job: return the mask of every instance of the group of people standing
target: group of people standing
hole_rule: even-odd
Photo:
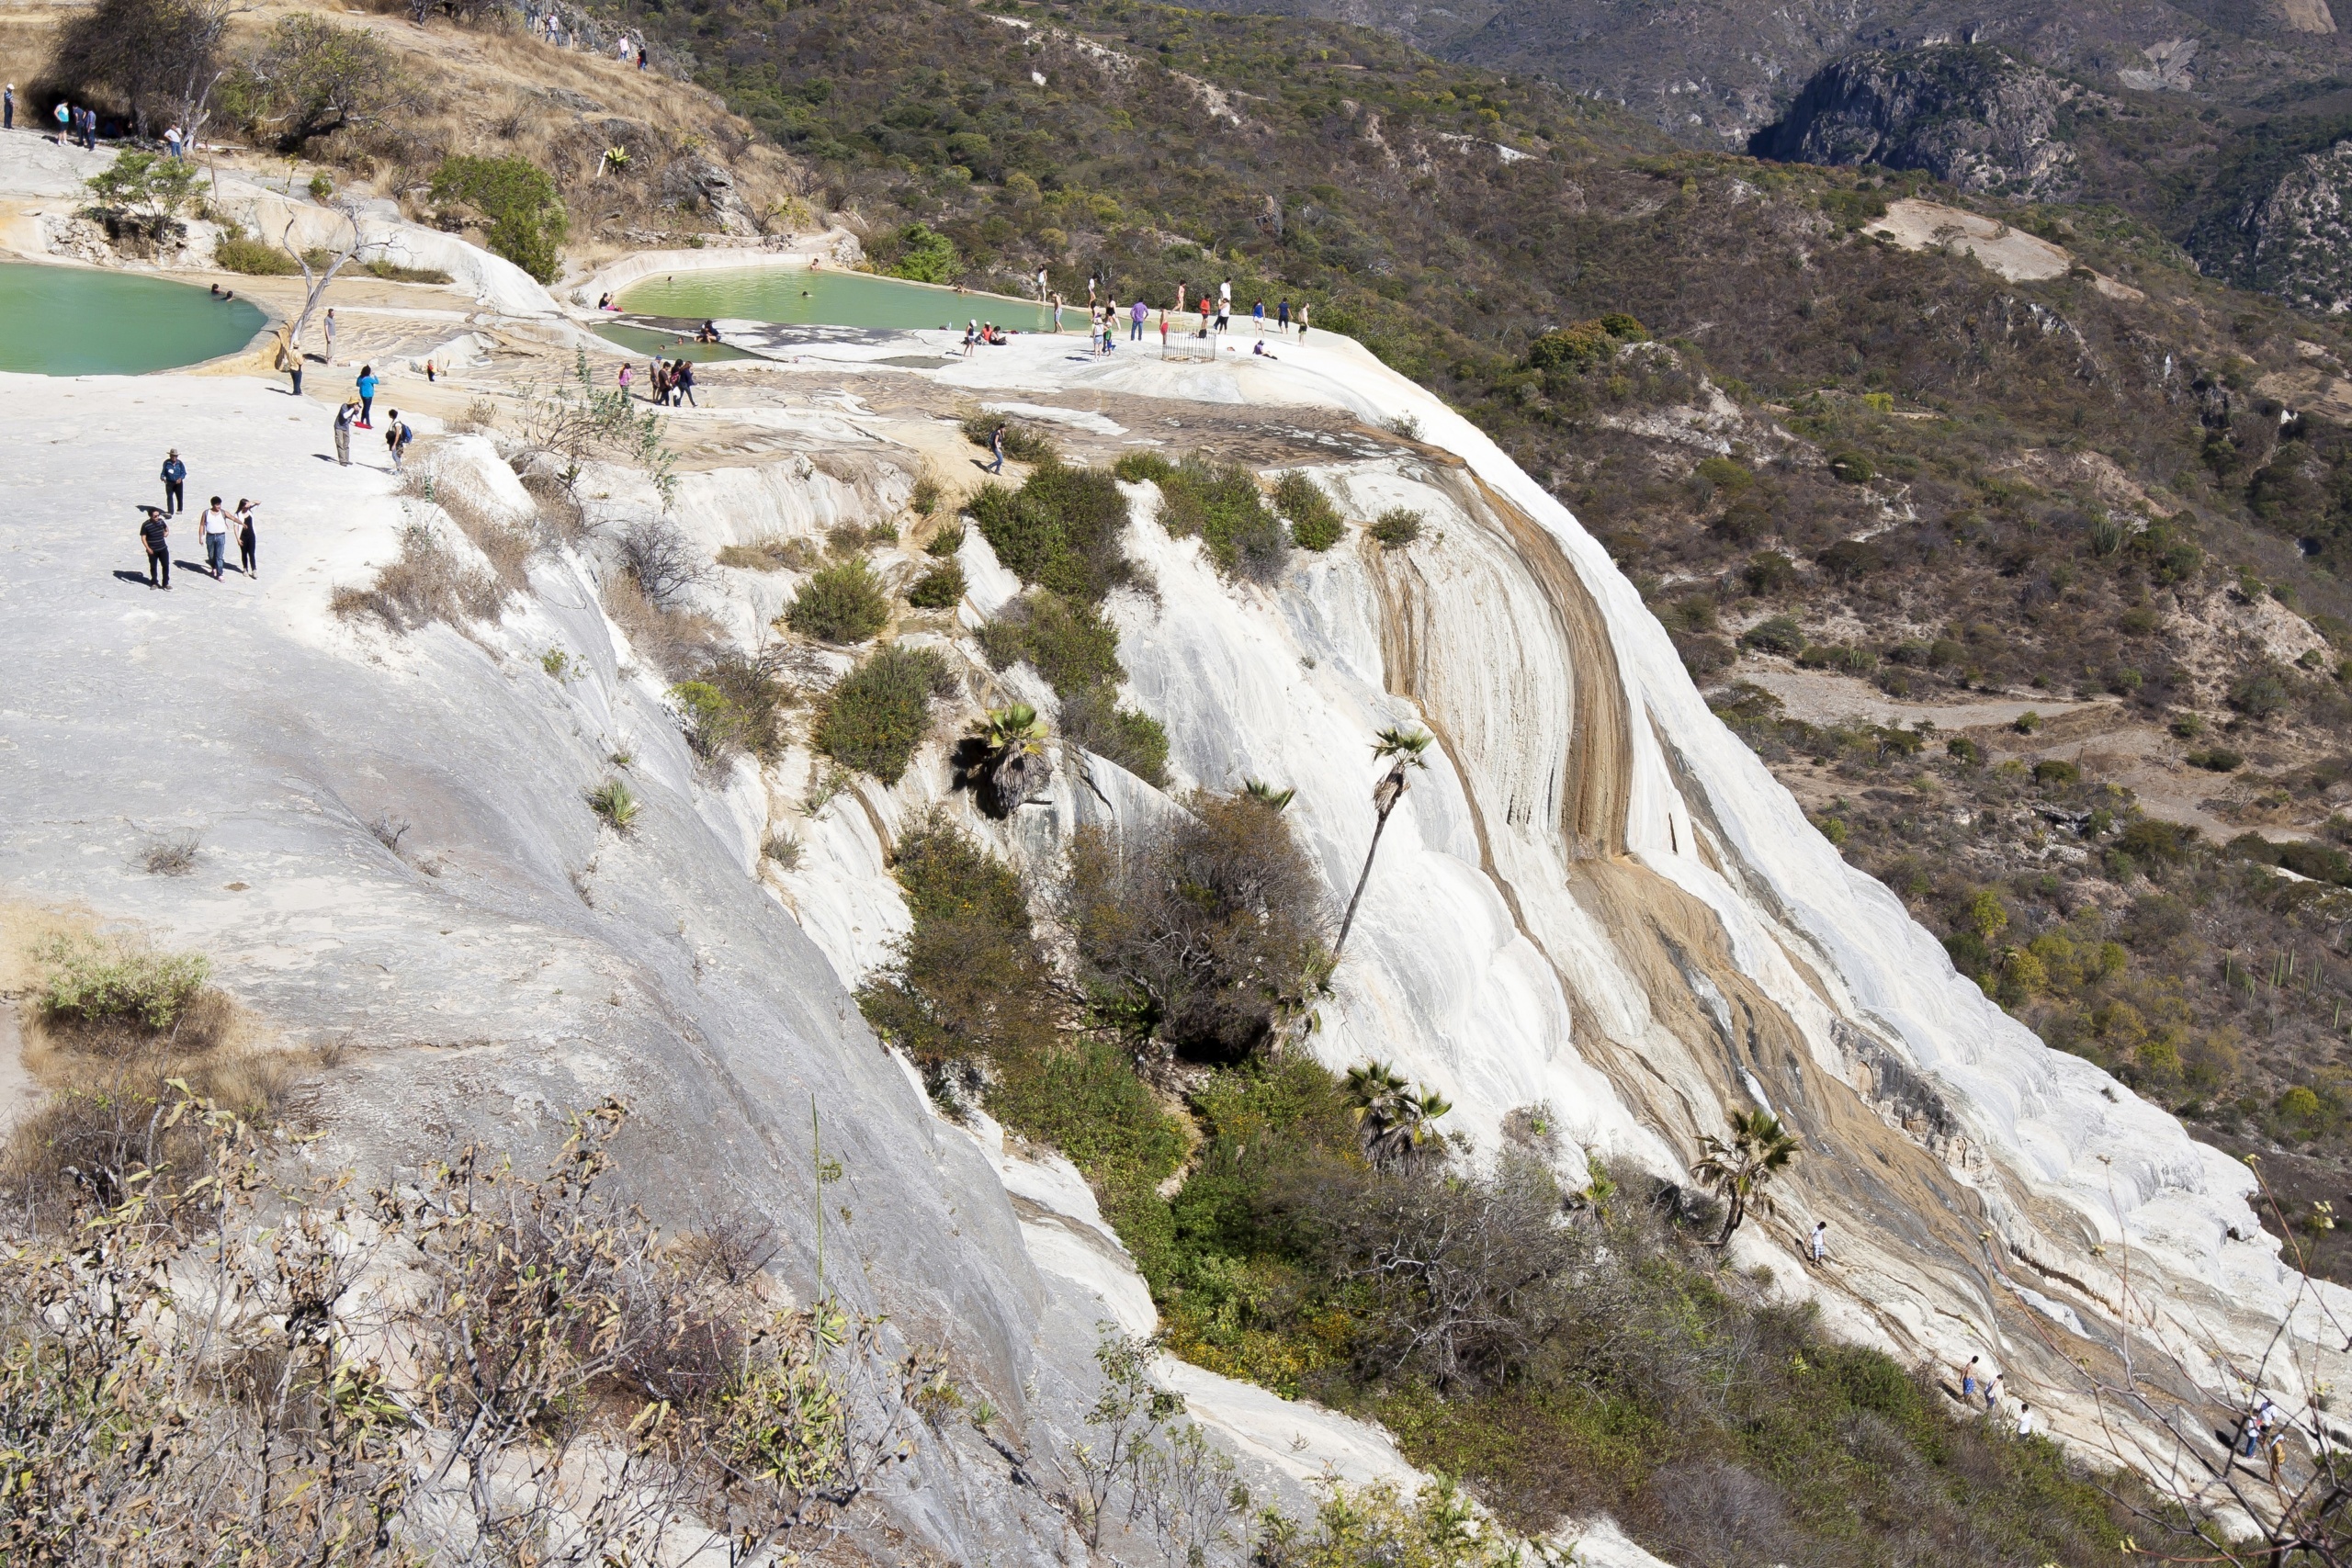
[[[1999,1371],[1984,1369],[1979,1357],[1972,1356],[1961,1371],[1960,1396],[1964,1405],[1973,1409],[1980,1399],[1987,1420],[1998,1417],[2007,1396],[2002,1375]],[[2016,1433],[2020,1437],[2033,1435],[2036,1429],[2030,1404],[2018,1400],[2012,1417]]]
[[[228,541],[233,534],[238,543],[241,573],[250,580],[257,578],[257,502],[240,497],[233,513],[224,508],[222,496],[214,494],[196,526],[206,554],[206,570],[216,581],[223,576]],[[142,519],[136,531],[146,556],[149,586],[168,591],[171,585],[170,518],[183,513],[187,468],[176,449],[169,450],[159,475],[164,487],[164,505],[141,504]]]
[[[647,376],[649,399],[660,406],[699,406],[694,396],[695,378],[692,361],[684,358],[668,361],[656,357],[650,362]],[[631,395],[636,378],[632,366],[623,363],[617,373],[618,387],[624,395]]]

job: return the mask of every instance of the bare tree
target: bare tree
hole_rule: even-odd
[[[311,253],[295,243],[294,233],[300,218],[290,218],[281,237],[281,245],[300,265],[306,288],[303,306],[286,330],[288,344],[299,352],[301,332],[323,301],[327,289],[337,274],[361,252],[379,243],[364,239],[359,224],[360,209],[356,201],[345,197],[331,204],[348,228],[349,237],[326,254],[324,265],[314,265]]]

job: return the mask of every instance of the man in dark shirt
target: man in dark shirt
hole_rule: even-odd
[[[159,508],[146,504],[141,509],[146,514],[137,532],[147,552],[149,584],[169,590],[170,564],[166,514]]]
[[[165,493],[164,512],[168,515],[184,510],[184,490],[187,469],[175,449],[171,449],[162,468],[161,473]]]

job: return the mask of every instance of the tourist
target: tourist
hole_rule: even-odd
[[[1148,309],[1143,298],[1139,294],[1131,307],[1130,342],[1138,343],[1142,341],[1144,326],[1148,315]]]
[[[1261,338],[1266,320],[1266,308],[1261,299],[1254,303],[1252,311],[1253,332]]]
[[[636,51],[636,66],[640,73],[648,70],[649,59],[647,51],[640,41]]]
[[[694,397],[695,378],[693,361],[682,359],[678,363],[673,382],[676,401],[679,406],[692,405],[699,407]]]
[[[141,505],[145,515],[137,531],[145,549],[150,586],[169,590],[170,563],[168,550],[168,525],[165,513],[152,505]]]
[[[257,577],[257,542],[254,515],[258,503],[241,498],[236,511],[237,535],[241,557],[241,571],[250,579]]]
[[[1289,330],[1291,321],[1291,310],[1290,303],[1286,297],[1279,301],[1277,309],[1278,331],[1283,334],[1286,335]]]
[[[300,396],[303,365],[302,355],[292,341],[287,330],[281,328],[277,333],[275,364],[276,368],[289,375],[292,395]]]
[[[1984,1395],[1985,1409],[1988,1415],[1996,1410],[2003,1396],[2003,1374],[1996,1371],[1984,1388]]]
[[[2030,1404],[2020,1401],[2017,1416],[2016,1427],[2016,1434],[2021,1438],[2029,1438],[2034,1435],[2034,1426]]]
[[[1057,335],[1063,331],[1063,321],[1064,299],[1057,292],[1052,298],[1053,332]]]
[[[1164,356],[1168,348],[1169,332],[1169,314],[1164,309],[1159,314],[1158,323]]]
[[[1980,1361],[1980,1357],[1971,1356],[1961,1375],[1960,1392],[1963,1403],[1973,1402],[1977,1390],[1977,1371]]]
[[[166,514],[176,514],[184,510],[184,485],[187,475],[186,467],[175,448],[169,450],[162,466],[161,476],[164,488]]]
[[[388,413],[387,446],[392,461],[392,471],[397,475],[404,472],[403,461],[405,452],[413,440],[413,431],[401,418],[397,410],[389,410]]]
[[[2275,1487],[2280,1483],[2283,1455],[2283,1445],[2288,1430],[2287,1423],[2281,1418],[2268,1426],[2266,1437],[2266,1450],[2268,1476],[2271,1484]]]
[[[977,319],[967,319],[967,323],[963,335],[963,354],[967,357],[971,355],[977,344],[978,330]]]
[[[1258,338],[1254,344],[1252,352],[1254,355],[1265,357],[1269,359],[1278,359],[1278,355],[1272,354],[1267,348],[1262,338]]]
[[[617,383],[619,389],[625,400],[630,397],[633,374],[632,367],[625,361],[619,367],[617,373]]]
[[[1180,316],[1184,312],[1189,286],[1181,280],[1176,288],[1174,306],[1174,312]]]
[[[1090,276],[1088,282],[1091,320],[1097,302],[1097,276]]]
[[[424,368],[429,384],[436,383],[437,379],[437,372],[435,363],[433,359],[427,359]]]
[[[348,395],[337,408],[334,422],[334,438],[337,462],[340,466],[350,467],[350,432],[362,409],[357,393]]]
[[[211,575],[217,582],[222,576],[226,546],[232,522],[222,504],[222,498],[215,494],[199,520],[199,533],[205,551],[206,562]]]
[[[360,414],[356,423],[358,428],[372,429],[372,402],[379,383],[370,365],[363,365],[356,385],[360,402]]]
[[[1813,1264],[1817,1266],[1826,1262],[1826,1220],[1817,1220],[1811,1235],[1809,1245],[1809,1258]]]
[[[175,160],[182,160],[184,153],[184,143],[183,133],[175,124],[167,128],[164,134],[168,156]]]
[[[1041,265],[1036,276],[1036,279],[1041,305],[1046,301],[1048,284],[1047,269]]]
[[[55,140],[60,146],[64,144],[70,126],[73,122],[71,107],[67,102],[62,101],[54,107],[53,116],[58,130]]]
[[[1231,304],[1231,283],[1229,278],[1220,282],[1217,314],[1222,318],[1229,318]]]
[[[989,435],[990,463],[984,465],[985,470],[992,474],[1001,474],[1006,457],[1004,440],[1006,426],[1003,423],[998,423]]]
[[[322,327],[324,341],[325,365],[332,369],[334,362],[334,349],[337,327],[334,308],[330,307],[325,311]]]
[[[1306,302],[1302,302],[1299,313],[1299,331],[1303,341],[1306,337],[1308,330],[1310,306]]]
[[[600,311],[609,310],[613,309],[612,302],[612,296],[608,291],[600,296],[596,308]]]
[[[13,83],[6,85],[5,91],[0,91],[0,130],[13,130],[14,118],[16,109],[16,96]]]

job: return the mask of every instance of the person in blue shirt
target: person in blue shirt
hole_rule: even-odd
[[[364,365],[356,383],[356,389],[361,400],[360,417],[356,423],[358,428],[372,429],[372,400],[379,383],[370,365]]]
[[[1287,334],[1291,319],[1290,301],[1285,298],[1279,301],[1277,310],[1278,330],[1283,333]]]
[[[164,515],[177,514],[184,510],[184,488],[187,471],[175,448],[170,449],[162,467],[161,476],[164,488],[165,498]]]
[[[1266,320],[1266,308],[1261,299],[1254,303],[1252,312],[1254,332],[1261,338]]]

